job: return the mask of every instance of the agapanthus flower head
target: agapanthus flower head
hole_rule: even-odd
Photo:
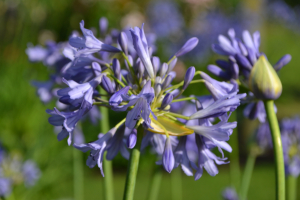
[[[103,176],[102,162],[105,151],[107,160],[111,160],[120,152],[124,158],[129,159],[129,149],[136,148],[141,140],[141,149],[145,149],[146,145],[151,145],[159,160],[156,164],[160,164],[169,172],[180,165],[187,175],[194,175],[193,170],[196,170],[195,179],[200,178],[204,168],[212,176],[217,174],[218,170],[215,164],[226,164],[222,149],[231,152],[231,148],[227,143],[232,131],[237,126],[235,122],[228,122],[229,115],[240,105],[240,99],[245,97],[245,94],[238,94],[238,89],[235,82],[227,83],[217,81],[202,72],[198,71],[193,66],[187,69],[184,80],[177,84],[171,83],[177,74],[173,70],[178,58],[194,49],[198,42],[198,38],[191,38],[183,45],[181,49],[173,54],[169,60],[165,62],[155,55],[151,41],[147,38],[143,26],[129,29],[130,34],[125,31],[113,31],[103,40],[97,38],[92,31],[85,28],[83,21],[79,24],[84,36],[72,35],[69,40],[69,45],[65,49],[64,54],[71,60],[64,68],[62,80],[68,87],[58,90],[57,94],[61,103],[67,105],[67,109],[60,111],[56,108],[47,111],[51,116],[48,121],[53,125],[62,127],[61,131],[57,136],[59,141],[69,136],[68,143],[83,152],[91,151],[86,163],[89,167],[93,167],[97,164]],[[124,112],[126,117],[104,134],[100,134],[96,141],[87,143],[74,142],[73,137],[79,121],[96,106],[103,106],[115,112]],[[185,98],[182,96],[189,85],[197,83],[201,84],[203,89],[207,88],[212,95],[208,98],[190,96]],[[187,115],[171,111],[172,104],[180,101],[191,101],[196,109]],[[196,160],[188,157],[186,142],[191,136],[195,147],[194,152]],[[217,147],[221,153],[222,157],[217,156],[210,150]],[[100,25],[103,33],[107,32],[105,23],[100,21]],[[194,80],[197,74],[201,74],[201,80]],[[111,46],[116,43],[121,47],[121,49]],[[192,120],[197,122],[194,124],[185,123]],[[108,100],[104,99],[103,95],[109,96]],[[99,92],[99,88],[104,89]]]
[[[245,102],[250,103],[246,108],[245,112],[245,116],[251,119],[258,118],[261,122],[265,122],[263,115],[265,115],[264,105],[258,100],[273,99],[277,99],[281,94],[282,90],[282,86],[277,74],[278,71],[291,60],[291,56],[287,54],[282,57],[277,63],[272,66],[264,53],[260,52],[259,48],[261,42],[260,33],[257,31],[251,35],[249,31],[245,30],[242,34],[242,38],[237,37],[234,29],[229,29],[228,34],[228,38],[223,35],[219,35],[217,44],[213,44],[212,47],[213,51],[219,54],[227,57],[227,60],[217,60],[215,65],[209,65],[208,70],[213,74],[226,81],[235,80],[252,94],[247,98]]]

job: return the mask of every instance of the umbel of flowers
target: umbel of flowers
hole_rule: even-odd
[[[218,38],[218,44],[214,44],[212,47],[215,52],[221,55],[227,56],[228,60],[217,60],[216,62],[218,66],[212,65],[208,65],[208,70],[215,75],[225,80],[236,80],[249,94],[245,102],[249,103],[244,110],[244,115],[250,119],[254,119],[258,118],[260,122],[264,123],[268,119],[272,135],[272,142],[274,147],[274,151],[276,167],[276,189],[277,199],[285,199],[285,181],[284,166],[283,151],[279,126],[276,115],[276,108],[273,101],[280,97],[282,90],[282,85],[277,73],[283,66],[290,62],[292,56],[288,55],[283,56],[273,67],[269,62],[265,54],[259,51],[260,41],[260,34],[257,30],[251,37],[249,31],[244,31],[241,39],[237,38],[234,29],[228,30],[229,39],[221,34]],[[242,192],[243,196],[242,199],[246,198],[246,189]]]
[[[95,141],[84,144],[73,144],[75,148],[84,152],[91,151],[86,163],[90,167],[98,166],[103,176],[102,162],[105,151],[107,160],[112,160],[120,152],[126,159],[130,157],[129,149],[134,149],[138,151],[149,145],[164,145],[163,151],[157,149],[157,153],[160,159],[159,163],[163,165],[166,171],[170,172],[176,167],[180,165],[185,173],[190,176],[194,175],[195,179],[199,179],[203,172],[203,168],[211,175],[215,176],[218,172],[216,165],[228,163],[223,154],[223,150],[231,152],[231,148],[227,142],[233,130],[236,126],[236,122],[228,122],[229,115],[240,105],[240,99],[244,98],[247,94],[238,94],[238,85],[234,80],[229,83],[217,81],[200,71],[196,71],[194,67],[187,68],[185,79],[176,84],[172,84],[176,74],[173,70],[178,58],[192,50],[198,43],[198,38],[190,38],[168,61],[163,62],[157,57],[153,55],[153,49],[149,44],[143,28],[136,27],[124,32],[118,33],[116,43],[108,42],[103,42],[96,38],[91,30],[85,28],[83,20],[80,24],[82,35],[74,33],[69,40],[69,44],[64,47],[63,53],[69,60],[59,72],[61,73],[62,81],[67,87],[57,91],[60,103],[67,106],[63,112],[56,108],[47,111],[51,116],[48,121],[53,125],[61,127],[61,131],[58,135],[58,139],[61,140],[68,137],[68,145],[72,144],[73,133],[79,121],[96,106],[102,106],[116,112],[126,112],[126,117],[110,129],[106,134],[95,134]],[[211,95],[204,97],[182,97],[183,93],[190,84],[205,84]],[[186,115],[170,111],[170,104],[183,101],[190,101],[196,110],[188,115]],[[196,147],[197,159],[191,159],[188,155],[186,145],[188,136],[193,136],[192,141]],[[210,151],[217,147],[222,155],[220,158]],[[185,123],[193,119],[193,125]],[[108,101],[101,97],[109,95]],[[131,163],[128,168],[133,168]]]

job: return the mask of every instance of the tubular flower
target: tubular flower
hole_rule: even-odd
[[[185,173],[191,177],[196,170],[195,179],[201,178],[203,168],[211,175],[216,175],[218,171],[215,164],[227,164],[226,158],[217,156],[210,150],[216,147],[223,155],[223,149],[231,153],[231,148],[227,143],[232,133],[232,129],[236,127],[236,122],[227,122],[230,115],[240,104],[240,99],[245,97],[245,94],[238,94],[236,82],[228,83],[217,81],[200,71],[196,71],[195,67],[189,67],[181,83],[175,84],[171,83],[177,74],[173,70],[179,57],[193,50],[198,43],[198,38],[191,38],[166,62],[155,56],[154,46],[145,33],[143,27],[132,28],[128,31],[114,32],[109,35],[110,39],[102,40],[96,38],[91,30],[85,29],[83,21],[79,24],[83,34],[82,38],[74,33],[70,38],[68,44],[63,51],[69,62],[63,66],[60,75],[60,80],[69,86],[56,92],[60,102],[68,107],[62,112],[56,108],[46,111],[52,116],[48,119],[51,124],[63,128],[57,137],[59,141],[69,136],[68,145],[72,144],[74,131],[76,131],[77,123],[96,106],[102,106],[124,115],[124,119],[119,122],[105,134],[100,134],[96,141],[88,143],[75,142],[74,147],[84,152],[91,151],[86,163],[90,167],[98,166],[103,176],[102,162],[104,153],[107,152],[107,159],[111,160],[120,152],[124,158],[129,159],[128,148],[132,149],[141,143],[141,149],[145,149],[149,145],[158,158],[157,164],[163,165],[164,169],[169,172],[180,165]],[[181,97],[190,85],[200,83],[200,89],[207,89],[212,94],[208,97]],[[185,108],[173,110],[175,104],[184,102],[188,101],[191,105],[196,103],[198,110],[194,109],[185,116]],[[100,20],[101,34],[108,33],[106,20]],[[186,145],[191,142],[195,148],[191,149]],[[197,74],[201,74],[201,79],[195,80]],[[111,45],[117,43],[120,49]],[[108,100],[101,97],[107,94]],[[120,54],[112,57],[111,53]],[[140,133],[141,127],[145,134]],[[104,89],[98,93],[99,88]]]

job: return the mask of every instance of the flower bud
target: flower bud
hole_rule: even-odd
[[[264,100],[266,99],[273,100],[277,99],[281,94],[282,92],[282,85],[280,80],[275,70],[274,69],[265,57],[266,56],[262,55],[255,64],[251,71],[249,79],[249,87],[250,89],[254,94],[256,98]]]
[[[169,74],[174,68],[177,62],[177,58],[176,58],[172,60],[169,65],[168,68],[167,74]]]
[[[128,39],[126,33],[122,32],[119,34],[118,40],[118,44],[119,43],[121,48],[126,55],[128,55]]]
[[[105,91],[109,93],[109,94],[113,94],[115,91],[114,87],[113,86],[112,82],[107,76],[103,76],[102,79],[101,85]]]
[[[168,64],[167,63],[163,63],[162,67],[161,65],[160,73],[160,77],[164,77],[166,73],[168,70]]]
[[[101,67],[99,64],[100,63],[95,62],[92,63],[92,68],[94,73],[96,77],[101,75],[101,70],[102,72]]]
[[[155,84],[154,91],[155,91],[155,95],[158,96],[161,91],[161,84]]]
[[[140,78],[143,77],[145,69],[143,63],[142,62],[138,62],[137,68],[138,70],[139,76]]]
[[[160,67],[160,59],[158,57],[154,56],[155,57],[151,57],[153,58],[151,59],[154,70],[154,74],[155,74],[159,71]]]
[[[195,48],[198,43],[199,40],[195,37],[194,37],[190,39],[182,46],[182,48],[174,55],[177,57],[181,56],[189,52]]]
[[[112,62],[112,68],[114,72],[114,76],[119,80],[121,80],[121,70],[120,63],[118,59],[114,58]]]
[[[291,61],[291,55],[287,54],[288,55],[285,55],[274,65],[274,69],[277,71],[281,70],[280,69]]]
[[[175,163],[175,160],[174,155],[172,149],[171,141],[169,137],[167,137],[165,142],[165,146],[162,158],[163,167],[164,167],[166,171],[170,173],[174,167]]]
[[[128,60],[131,66],[133,65],[133,59],[130,55],[126,56],[128,57]],[[127,60],[125,60],[125,65],[127,70],[130,71],[129,66],[127,62]]]
[[[167,93],[164,98],[161,105],[161,109],[165,109],[172,101],[173,99],[173,95],[169,93]]]
[[[170,75],[168,75],[165,79],[165,80],[162,85],[162,88],[163,90],[167,88],[171,83],[173,79],[174,78]]]
[[[130,149],[134,148],[135,144],[136,146],[137,136],[137,130],[135,129],[134,128],[128,137],[127,142],[127,147]]]
[[[187,70],[184,80],[184,82],[182,90],[185,90],[188,86],[189,84],[192,80],[194,76],[195,72],[195,67],[191,67]]]

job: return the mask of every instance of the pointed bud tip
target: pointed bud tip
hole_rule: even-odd
[[[281,95],[282,91],[282,85],[280,80],[276,72],[264,55],[262,55],[255,64],[251,71],[249,79],[249,87],[250,89],[254,94],[256,98],[264,100],[274,100],[278,98]]]

